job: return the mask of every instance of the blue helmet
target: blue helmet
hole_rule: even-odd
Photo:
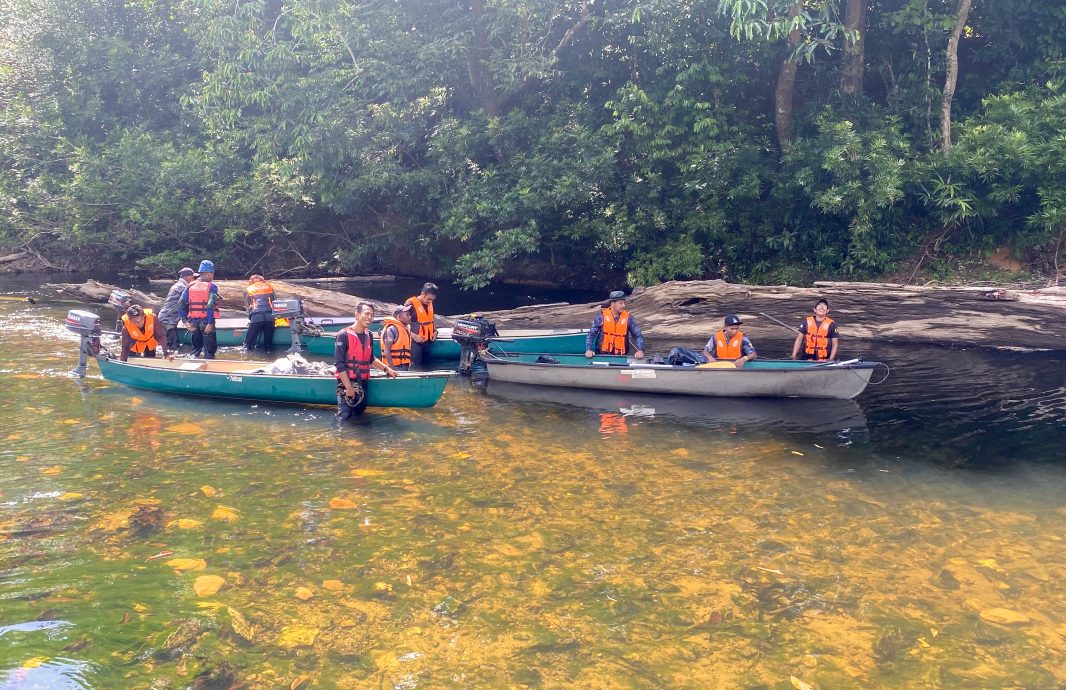
[[[215,270],[213,262],[209,260],[203,260],[200,264],[198,269],[198,273],[214,273]]]

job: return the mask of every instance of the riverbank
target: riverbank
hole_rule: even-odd
[[[635,289],[627,304],[649,339],[692,345],[706,340],[727,313],[738,313],[744,321],[743,330],[757,342],[761,338],[779,339],[790,334],[773,319],[798,326],[818,298],[826,298],[831,304],[831,316],[839,322],[843,340],[933,344],[942,346],[1034,350],[1066,350],[1066,287],[1020,290],[992,287],[934,287],[879,283],[817,282],[814,287],[736,285],[719,280],[702,281],[673,281],[647,288]],[[598,303],[556,304],[484,312],[500,326],[511,328],[588,327],[599,307]],[[279,295],[300,297],[311,316],[350,314],[364,297],[282,281],[271,281]],[[53,284],[45,286],[52,294],[89,303],[104,303],[114,286],[94,281],[78,284]],[[159,294],[129,290],[137,302],[159,308],[163,300]],[[223,295],[239,296],[247,283],[243,281],[217,281]],[[446,311],[449,297],[443,293],[438,304]],[[386,311],[395,303],[372,300]],[[457,317],[441,315],[438,320],[448,324]],[[241,309],[228,309],[229,315],[241,315]]]

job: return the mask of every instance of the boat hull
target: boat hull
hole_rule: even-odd
[[[124,363],[114,359],[99,356],[98,361],[104,379],[133,387],[176,394],[270,402],[322,405],[336,405],[336,381],[332,375],[274,375],[252,371],[269,366],[267,362],[228,362],[220,360],[179,360],[173,361],[144,359]],[[368,386],[368,406],[423,408],[434,406],[442,395],[451,372],[427,372],[422,374],[404,373],[393,379],[383,376],[372,376]]]
[[[557,363],[537,363],[528,357],[484,357],[490,380],[532,385],[695,396],[852,399],[862,393],[869,382],[877,363],[819,365],[810,363],[779,360],[759,360],[741,368],[701,368],[621,362],[620,358],[580,360],[584,358],[571,357]]]
[[[584,352],[587,331],[576,329],[558,329],[554,330],[503,330],[499,337],[490,341],[490,346],[494,351],[502,353],[524,353],[579,354]],[[461,351],[460,344],[451,339],[451,329],[438,329],[438,336],[431,348],[431,361],[439,363],[458,362]],[[301,338],[309,353],[326,356],[333,355],[336,334]],[[374,355],[380,358],[380,338],[375,333],[374,346]]]

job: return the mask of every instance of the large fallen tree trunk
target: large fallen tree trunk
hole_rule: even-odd
[[[726,313],[738,313],[744,321],[743,329],[757,344],[760,337],[776,340],[795,337],[762,313],[798,328],[818,299],[825,297],[831,304],[831,316],[839,322],[842,340],[868,340],[903,343],[925,343],[956,346],[1066,350],[1066,287],[1026,291],[992,288],[918,287],[886,284],[822,282],[811,288],[739,285],[716,281],[674,281],[635,291],[627,303],[647,337],[691,346],[704,343],[719,328]],[[598,303],[491,312],[486,314],[500,326],[510,328],[554,326],[588,328],[600,307]],[[767,351],[764,356],[781,356]]]
[[[870,283],[817,282],[814,288],[739,285],[716,281],[674,281],[635,291],[627,303],[646,335],[658,343],[700,346],[720,327],[725,314],[738,313],[744,321],[743,330],[756,341],[763,338],[779,341],[793,336],[768,316],[798,327],[817,299],[825,297],[831,304],[831,316],[838,321],[845,346],[851,340],[1005,348],[1066,350],[1066,287],[1026,291],[984,287],[978,288],[925,287]],[[589,327],[600,304],[556,304],[485,313],[502,328]],[[372,301],[381,311],[392,310],[393,304],[280,281],[270,281],[280,296],[300,296],[308,313],[315,316],[349,315],[360,301]],[[106,302],[113,286],[93,281],[78,285],[51,285],[63,294],[87,302]],[[244,281],[217,281],[229,305],[243,305]],[[162,297],[129,290],[139,304],[161,307]],[[450,324],[454,317],[438,316],[438,325]],[[778,356],[782,353],[763,352],[764,356]],[[229,315],[244,314],[240,308]]]

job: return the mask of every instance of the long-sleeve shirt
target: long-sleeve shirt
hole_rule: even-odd
[[[207,317],[201,320],[207,324],[215,324],[215,310],[218,302],[222,299],[217,287],[214,283],[210,283],[210,291],[209,304],[207,310]],[[182,319],[188,319],[189,297],[189,290],[187,286],[180,297],[180,315]]]
[[[586,350],[597,351],[603,331],[603,317],[602,312],[596,315],[586,340]],[[640,329],[634,317],[631,313],[628,318],[627,327],[627,339],[632,339],[637,350],[644,350],[644,338]]]
[[[175,327],[182,317],[181,308],[181,298],[190,283],[180,278],[170,289],[167,294],[165,301],[157,316],[158,320],[166,327]]]
[[[132,351],[132,347],[135,342],[123,325],[120,336],[121,350],[120,361],[126,362]],[[165,327],[157,317],[154,321],[154,331],[153,336],[157,343],[157,347],[162,347],[164,356],[168,355]]]

